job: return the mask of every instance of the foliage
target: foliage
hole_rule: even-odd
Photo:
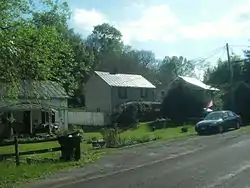
[[[248,112],[249,110],[246,104],[249,99],[249,89],[250,67],[248,61],[241,61],[240,62],[241,58],[235,55],[231,57],[231,59],[233,66],[233,94],[234,106],[232,106],[231,101],[231,97],[230,90],[231,92],[230,73],[228,63],[227,61],[218,60],[218,65],[211,69],[211,68],[206,71],[205,78],[205,82],[211,85],[218,87],[220,90],[220,92],[216,94],[215,99],[218,100],[214,102],[216,106],[222,106],[214,109],[232,109],[236,112],[241,115],[243,121],[250,121]],[[245,51],[246,58],[249,58],[249,51]]]
[[[250,121],[250,107],[247,105],[250,101],[250,87],[247,83],[243,82],[240,82],[234,90],[234,111],[238,114],[240,114],[243,122],[245,122],[245,123]],[[229,92],[224,97],[224,109],[229,109],[231,104]]]
[[[178,124],[183,124],[187,118],[192,117],[197,117],[201,116],[203,109],[205,105],[203,100],[198,97],[199,92],[197,95],[196,93],[191,91],[191,89],[187,88],[181,84],[180,84],[170,90],[168,94],[164,99],[162,103],[162,115],[165,117],[170,118],[170,119]]]
[[[141,74],[154,83],[159,81],[167,85],[168,76],[172,77],[172,72],[181,75],[190,75],[195,65],[183,57],[167,57],[157,66],[159,62],[152,51],[144,50],[137,50],[123,44],[121,32],[113,26],[106,23],[95,26],[93,32],[86,38],[84,38],[73,30],[69,28],[68,23],[71,13],[67,3],[53,0],[47,0],[35,1],[23,0],[17,1],[11,0],[9,1],[4,1],[0,3],[0,14],[1,18],[0,23],[0,81],[9,83],[9,88],[18,90],[18,84],[20,79],[43,80],[51,80],[60,83],[72,98],[69,102],[69,106],[84,106],[85,104],[83,92],[85,84],[93,72],[93,70],[114,71],[125,73]],[[10,95],[15,95],[17,92],[10,92]]]
[[[139,122],[148,121],[152,121],[156,119],[160,116],[160,112],[156,110],[159,109],[160,109],[160,104],[159,104],[152,102],[146,102],[140,101],[138,102],[135,101],[126,103],[120,105],[116,111],[113,115],[113,119],[115,123],[117,123],[119,127],[123,127],[124,128],[128,127],[132,127],[138,124],[138,120]]]
[[[157,136],[152,136],[144,135],[146,136],[138,137],[134,137],[124,138],[120,140],[119,148],[120,147],[129,146],[137,144],[140,144],[148,142],[155,141],[161,139],[161,137]]]
[[[174,56],[172,57],[166,56],[163,60],[159,65],[158,72],[159,81],[165,84],[167,84],[173,79],[177,76],[194,76],[194,71],[195,65],[192,63],[194,62],[189,61],[185,58],[181,56],[180,57]]]
[[[106,142],[106,146],[110,148],[111,147],[117,147],[119,144],[120,137],[119,134],[119,130],[116,128],[103,128],[101,131],[101,133],[105,142]]]

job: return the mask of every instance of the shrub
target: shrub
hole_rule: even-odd
[[[113,114],[113,122],[117,123],[119,127],[137,127],[135,126],[139,123],[137,122],[148,121],[152,121],[156,119],[160,116],[160,108],[161,104],[159,103],[149,102],[145,102],[141,101],[139,102],[133,101],[135,102],[130,102],[120,105],[116,111],[117,112]]]
[[[250,86],[246,83],[242,82],[238,84],[234,91],[234,111],[241,116],[243,122],[246,123],[250,122],[250,108],[248,104],[249,104],[250,100]],[[224,108],[227,109],[231,109],[231,107],[230,92],[226,92],[224,96]]]
[[[182,133],[184,133],[188,132],[188,127],[182,127],[181,130]]]
[[[185,121],[187,119],[190,117],[198,117],[202,116],[203,110],[203,106],[204,108],[205,104],[202,97],[200,97],[200,93],[196,92],[191,89],[187,88],[181,84],[179,84],[174,88],[169,91],[167,96],[164,98],[161,111],[163,116],[169,118],[177,124],[182,125]]]
[[[106,142],[106,146],[109,147],[117,147],[119,143],[120,137],[119,131],[118,128],[103,128],[101,131],[101,133],[105,142]]]

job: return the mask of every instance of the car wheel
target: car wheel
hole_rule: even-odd
[[[237,122],[236,127],[236,129],[240,129],[240,124],[241,123]]]
[[[223,128],[224,127],[220,126],[218,128],[218,133],[223,133]]]

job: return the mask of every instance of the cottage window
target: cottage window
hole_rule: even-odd
[[[41,113],[42,119],[42,123],[44,124],[48,122],[49,122],[49,112],[42,111],[42,115]],[[52,118],[51,116],[52,120],[51,118],[53,124],[54,122],[55,124],[55,114],[56,113],[52,112]]]
[[[149,91],[145,88],[141,88],[140,90],[141,98],[146,98],[148,93],[147,91]]]
[[[120,87],[119,89],[118,87],[118,95],[120,99],[126,99],[127,97],[127,88]]]

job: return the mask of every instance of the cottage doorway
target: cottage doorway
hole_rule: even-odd
[[[30,118],[31,114],[30,111],[24,111],[23,115],[23,119],[24,129],[25,133],[31,133],[31,122],[30,120],[31,116]]]

